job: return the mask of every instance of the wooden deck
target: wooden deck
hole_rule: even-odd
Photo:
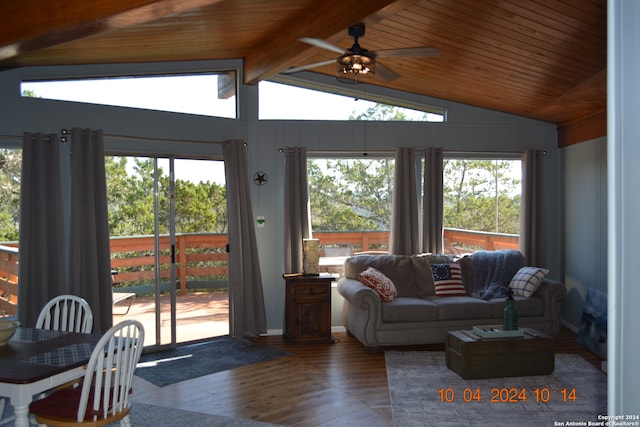
[[[227,292],[197,292],[184,295],[177,295],[176,299],[177,305],[176,310],[177,342],[181,343],[200,340],[218,336],[229,335],[229,308]],[[155,344],[155,297],[149,296],[137,296],[134,301],[128,313],[124,314],[129,304],[129,300],[124,300],[115,304],[113,308],[113,320],[114,324],[126,319],[135,319],[141,322],[145,328],[147,336],[144,342],[148,345]],[[161,303],[162,311],[161,316],[162,344],[169,344],[170,334],[170,296],[161,296]]]

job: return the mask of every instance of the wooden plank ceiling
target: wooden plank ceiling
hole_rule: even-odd
[[[76,0],[23,0],[19,2],[0,2],[0,11],[4,23],[0,30],[0,67],[199,60],[244,58],[245,83],[254,84],[291,67],[335,59],[339,54],[300,42],[302,36],[323,39],[346,50],[353,42],[346,30],[349,25],[360,22],[366,23],[366,35],[359,41],[362,47],[373,51],[406,47],[433,46],[439,48],[440,56],[428,58],[386,58],[377,61],[401,75],[390,82],[374,77],[372,84],[515,114],[557,124],[560,130],[606,115],[606,0],[396,0]],[[335,64],[313,69],[326,75],[335,75]]]

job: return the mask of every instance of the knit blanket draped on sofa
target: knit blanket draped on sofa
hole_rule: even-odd
[[[482,251],[476,252],[471,255],[472,274],[472,290],[471,295],[478,298],[487,299],[502,297],[506,297],[511,279],[524,264],[524,258],[521,252],[514,250],[499,250],[495,251]]]

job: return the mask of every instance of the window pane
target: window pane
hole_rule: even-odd
[[[235,71],[216,74],[145,76],[136,76],[112,78],[22,82],[21,89],[23,96],[88,103],[128,107],[229,118],[236,118]]]
[[[362,99],[272,82],[260,82],[259,87],[259,120],[277,119],[286,120],[366,120],[389,121],[417,121],[444,122],[444,116],[443,112],[420,110],[385,104]]]
[[[2,148],[0,152],[0,228],[1,232],[0,243],[0,255],[4,261],[0,264],[0,305],[0,315],[16,315],[18,306],[18,266],[19,252],[18,247],[20,212],[20,190],[21,180],[22,150]]]
[[[321,240],[321,245],[350,244],[354,252],[377,250],[388,250],[393,185],[394,159],[390,158],[354,159],[345,159],[314,159],[308,161],[309,188],[311,203],[311,216],[313,235]]]
[[[444,206],[445,252],[463,254],[478,250],[511,249],[518,249],[520,226],[521,178],[521,160],[445,159],[444,166]]]
[[[6,243],[7,242],[17,241],[19,237],[20,197],[21,172],[22,160],[22,150],[2,148],[0,152],[0,242]]]

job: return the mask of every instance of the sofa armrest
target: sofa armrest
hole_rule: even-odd
[[[337,287],[337,291],[345,299],[342,316],[343,324],[347,330],[367,347],[375,347],[378,345],[376,332],[382,324],[382,303],[378,294],[372,289],[353,279],[342,277],[338,282]]]
[[[552,335],[556,336],[560,333],[561,327],[560,309],[559,305],[566,295],[566,288],[564,284],[558,281],[546,278],[542,282],[540,286],[533,295],[544,299],[545,303],[545,311],[544,316],[552,321]]]
[[[350,304],[360,309],[368,309],[381,314],[381,300],[377,293],[372,289],[364,285],[359,281],[342,277],[338,282],[337,287],[338,293],[344,297]]]

